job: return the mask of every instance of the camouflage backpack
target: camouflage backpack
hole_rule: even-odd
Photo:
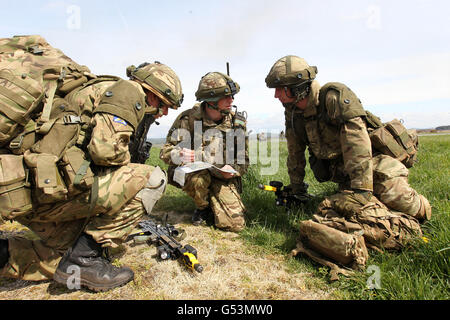
[[[311,219],[300,223],[300,235],[297,242],[297,247],[292,251],[292,255],[305,254],[318,263],[330,267],[331,280],[337,280],[339,273],[346,275],[351,273],[351,269],[364,269],[369,256],[367,248],[379,251],[383,249],[388,250],[401,250],[413,239],[423,235],[419,222],[413,217],[403,213],[390,210],[373,195],[368,199],[361,195],[352,191],[344,191],[328,197],[319,204],[318,209]]]
[[[12,149],[18,149],[19,140],[11,141],[22,132],[24,128],[32,126],[30,120],[37,122],[41,133],[51,125],[43,125],[50,120],[52,108],[57,98],[61,98],[70,91],[87,81],[92,75],[87,67],[81,66],[68,57],[61,51],[49,45],[45,39],[39,36],[17,36],[0,39],[0,147],[6,147]]]
[[[87,67],[81,66],[68,57],[61,51],[49,45],[45,39],[37,35],[31,36],[17,36],[0,39],[0,198],[1,216],[10,219],[31,210],[30,183],[35,191],[34,197],[41,203],[50,203],[64,199],[67,193],[62,183],[63,179],[57,167],[57,162],[61,160],[66,150],[74,146],[77,140],[81,124],[79,106],[67,103],[64,97],[67,93],[80,86],[94,76]],[[29,179],[29,174],[34,179]]]
[[[378,152],[392,157],[400,161],[408,168],[412,167],[417,160],[418,146],[418,136],[416,130],[411,129],[409,130],[405,128],[401,121],[395,119],[385,123],[382,123],[379,118],[368,111],[366,111],[366,119],[368,126],[369,137],[370,137],[374,153]]]

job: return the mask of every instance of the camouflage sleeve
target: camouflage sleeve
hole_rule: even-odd
[[[245,135],[244,146],[240,145],[239,140],[238,141],[237,145],[236,160],[236,164],[232,165],[232,166],[239,174],[239,176],[243,176],[247,171],[249,164],[249,138],[246,131],[245,130]]]
[[[183,148],[191,149],[190,145],[191,140],[190,138],[188,117],[181,114],[174,122],[167,135],[165,143],[161,149],[160,153],[160,157],[166,164],[171,165],[179,165],[178,158],[179,151]]]
[[[304,182],[306,162],[305,153],[306,147],[306,143],[303,138],[297,136],[296,131],[300,131],[302,130],[301,126],[304,125],[299,121],[294,124],[294,119],[292,113],[286,108],[285,115],[285,121],[286,131],[285,135],[287,143],[288,154],[287,159],[287,164],[288,174],[290,178],[290,183],[294,185],[302,185],[303,187]],[[301,128],[297,128],[298,125]]]
[[[354,189],[373,191],[373,172],[371,143],[364,120],[358,116],[345,122],[342,126],[340,132],[340,139],[344,163],[344,170],[349,175],[351,182],[351,188]]]
[[[87,147],[91,158],[96,165],[105,166],[122,166],[128,164],[130,161],[130,155],[128,146],[133,129],[126,121],[116,116],[106,113],[96,113],[92,121],[93,129],[91,139],[89,145]]]

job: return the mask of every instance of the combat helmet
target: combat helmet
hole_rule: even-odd
[[[292,93],[296,96],[298,102],[299,101],[306,97],[310,91],[311,82],[315,79],[318,71],[316,66],[309,66],[307,62],[302,58],[292,55],[288,55],[277,60],[273,66],[265,79],[266,84],[268,88],[286,87],[291,89]]]
[[[141,84],[142,87],[149,90],[162,100],[161,101],[172,109],[176,109],[180,107],[184,97],[182,90],[181,83],[178,77],[172,69],[165,65],[157,61],[153,63],[144,62],[137,67],[133,65],[127,68],[127,76],[132,80],[134,80]]]
[[[239,92],[240,88],[239,84],[231,79],[228,75],[218,72],[209,72],[201,78],[199,83],[198,88],[195,94],[197,101],[217,102],[222,98],[226,96],[233,96]]]

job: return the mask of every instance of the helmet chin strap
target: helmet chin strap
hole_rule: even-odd
[[[311,90],[310,85],[307,85],[305,89],[306,90],[295,90],[294,94],[295,95],[291,97],[288,93],[288,87],[284,87],[285,92],[287,97],[291,98],[295,98],[295,100],[293,102],[282,104],[286,107],[292,108],[293,107],[300,101],[306,98],[309,94]],[[293,89],[299,89],[297,88],[290,88],[292,93]]]
[[[206,105],[209,108],[217,111],[221,113],[221,115],[228,115],[230,112],[231,111],[227,109],[223,110],[219,110],[218,105],[218,101],[213,101],[215,102],[207,102]],[[211,103],[213,104],[210,104]]]

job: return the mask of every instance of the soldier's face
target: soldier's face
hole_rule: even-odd
[[[292,96],[289,88],[281,87],[277,87],[276,89],[275,87],[275,92],[274,97],[280,101],[282,103],[291,103],[295,101],[295,97]]]
[[[163,116],[164,116],[168,115],[168,111],[169,107],[166,105],[161,106],[158,110],[158,113],[155,115],[154,116],[155,119],[157,119]]]
[[[286,104],[295,102],[296,99],[289,88],[283,87],[278,87],[276,88],[275,89],[275,93],[274,97],[278,99],[281,103]],[[306,98],[299,101],[295,104],[298,108],[303,110],[307,107],[307,103],[308,99]]]
[[[163,105],[161,101],[156,95],[149,91],[147,91],[147,103],[152,106],[159,109],[158,110],[158,111],[154,116],[155,119],[159,118],[168,114],[169,105]]]
[[[218,102],[218,106],[219,110],[231,110],[234,99],[232,96],[228,96],[221,98]]]

